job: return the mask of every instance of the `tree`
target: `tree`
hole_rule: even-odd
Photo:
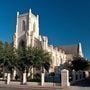
[[[40,69],[41,67],[43,72],[44,67],[48,72],[49,70],[51,61],[51,57],[49,53],[48,52],[43,50],[39,48],[33,48],[34,62],[33,60],[34,67],[35,67]]]
[[[26,48],[19,48],[17,51],[16,55],[17,57],[17,62],[16,66],[19,70],[21,75],[20,77],[21,77],[22,84],[26,84],[26,72],[27,68],[27,64],[26,60],[27,62],[26,52]]]
[[[23,49],[21,48],[17,50],[17,68],[22,72],[24,72],[26,68],[26,58],[27,60],[26,55],[26,49]]]
[[[17,58],[16,62],[17,60],[17,67],[21,73],[21,75],[25,75],[25,77],[24,78],[28,78],[26,77],[29,70],[30,69],[34,68],[32,67],[36,68],[41,69],[42,66],[42,71],[44,67],[48,72],[50,66],[50,62],[51,58],[50,60],[50,54],[47,52],[41,49],[33,47],[28,47],[26,48],[22,47],[18,49],[16,53]],[[24,80],[23,79],[23,78],[20,79]]]
[[[5,41],[4,48],[4,52],[3,56],[4,54],[3,61],[3,67],[5,67],[8,73],[9,72],[10,72],[10,74],[15,66],[16,57],[15,54],[14,50],[13,45],[6,42]]]
[[[88,66],[84,69],[89,70],[90,70],[90,61],[88,61]]]
[[[76,71],[81,70],[86,70],[84,69],[88,66],[88,62],[84,59],[86,58],[79,57],[75,57],[73,61],[72,62],[72,69],[75,69]]]
[[[30,47],[28,48],[19,48],[17,51],[17,67],[20,71],[24,72],[25,70],[28,71],[28,68],[31,68],[29,67],[33,65],[33,59],[32,48]]]
[[[27,78],[27,75],[29,70],[33,65],[33,57],[32,48],[31,47],[25,48],[23,47],[22,49],[22,47],[18,49],[17,52],[17,67],[19,70],[22,76],[23,75],[25,74],[25,78]],[[24,77],[20,78],[23,80]],[[25,82],[26,84],[26,81]]]
[[[7,84],[9,84],[11,76],[10,78],[10,75],[12,72],[15,65],[15,55],[13,47],[13,45],[8,43],[9,42],[5,42],[3,45],[2,52],[0,56],[1,57],[0,60],[2,64],[3,69],[3,73],[7,73]],[[1,44],[0,46],[1,48]],[[5,76],[4,75],[4,77],[5,77]]]
[[[64,65],[65,68],[69,70],[73,70],[73,69],[77,71],[80,70],[84,70],[88,67],[88,63],[86,59],[85,61],[85,58],[81,57],[77,57],[75,56],[72,61],[67,61]]]
[[[4,70],[3,74],[4,72],[11,73],[12,73],[12,71],[15,65],[15,60],[16,62],[15,58],[16,60],[15,56],[16,58],[14,50],[13,45],[7,42],[3,43],[0,41],[0,64],[2,67],[3,71]]]
[[[65,62],[64,67],[65,68],[69,70],[69,71],[73,70],[73,69],[77,71],[80,70],[85,70],[89,67],[89,63],[88,62],[85,58],[77,56],[73,57],[73,59],[74,60],[70,61]]]
[[[2,69],[3,63],[3,58],[4,54],[3,56],[4,53],[3,52],[4,46],[2,41],[0,41],[0,76],[2,76],[3,72],[3,67]]]
[[[71,59],[69,62],[69,60],[65,62],[63,66],[64,68],[70,71],[72,71],[73,67]]]
[[[34,57],[33,48],[32,47],[28,47],[27,50],[26,54],[27,60],[27,65],[28,69],[33,67],[33,62],[34,64],[33,60],[34,62]]]
[[[17,67],[21,72],[22,76],[23,75],[21,79],[23,80],[23,84],[27,83],[26,82],[26,79],[25,79],[25,83],[23,78],[28,78],[27,77],[27,76],[29,69],[31,69],[33,66],[33,61],[34,55],[33,54],[33,50],[31,49],[34,49],[30,47],[26,48],[23,47],[22,49],[22,47],[18,49],[17,52]]]
[[[3,43],[4,42],[0,41],[0,66],[2,64],[3,54],[3,48],[4,50],[3,46]]]

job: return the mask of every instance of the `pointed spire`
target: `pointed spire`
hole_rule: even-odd
[[[31,15],[32,11],[30,7],[29,12],[29,18],[31,18]]]
[[[83,57],[82,46],[80,41],[79,43],[79,54],[82,58]]]
[[[30,7],[29,12],[30,14],[32,11]]]
[[[37,15],[37,23],[39,29],[39,15]]]
[[[17,12],[17,16],[16,23],[16,34],[18,31],[18,22],[19,12]]]
[[[79,42],[79,52],[82,52],[82,49],[81,42]]]
[[[19,12],[17,12],[17,25],[18,23]]]
[[[19,12],[17,12],[17,18],[19,16]]]

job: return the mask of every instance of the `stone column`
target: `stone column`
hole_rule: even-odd
[[[43,73],[41,73],[41,86],[45,85],[44,84],[44,78],[45,74]]]
[[[26,71],[25,73],[24,71],[23,76],[23,82],[21,83],[26,84],[27,82]]]
[[[6,84],[9,84],[10,82],[10,73],[7,73],[7,79]]]
[[[70,86],[69,79],[69,71],[65,69],[61,71],[61,86],[64,87]]]
[[[88,71],[84,71],[85,75],[85,78],[88,78],[89,76],[89,72]]]
[[[76,80],[76,71],[74,70],[72,70],[72,82],[73,84]]]

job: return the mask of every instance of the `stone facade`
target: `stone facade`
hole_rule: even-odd
[[[17,49],[20,45],[24,45],[28,47],[30,46],[34,47],[38,47],[43,49],[51,53],[52,63],[50,70],[50,72],[51,72],[55,71],[55,67],[58,67],[65,63],[68,60],[72,60],[72,59],[74,55],[78,55],[82,57],[83,57],[82,49],[81,44],[80,42],[78,45],[77,44],[75,48],[74,46],[72,47],[69,46],[65,47],[54,47],[53,45],[49,45],[48,42],[48,37],[39,35],[39,15],[36,16],[32,13],[31,8],[28,13],[23,14],[19,14],[19,12],[17,12],[17,16],[16,27],[16,31],[14,35],[14,47]],[[70,50],[72,51],[74,52],[70,52]],[[72,48],[74,47],[74,49]]]

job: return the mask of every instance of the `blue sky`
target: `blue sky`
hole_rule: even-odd
[[[90,0],[0,0],[0,40],[5,41],[12,42],[12,38],[14,31],[15,33],[16,16],[16,12],[19,11],[21,12],[19,13],[29,12],[27,11],[31,8],[33,13],[41,15],[40,16],[40,34],[48,36],[50,45],[51,44],[53,44],[56,46],[65,45],[76,44],[80,42],[82,43],[83,50],[87,58],[90,58],[90,46],[89,48],[90,42],[90,7]]]

